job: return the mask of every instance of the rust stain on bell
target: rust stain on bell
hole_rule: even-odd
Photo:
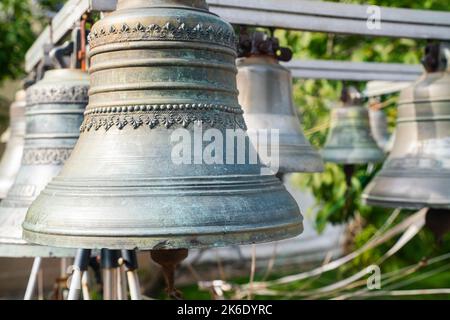
[[[415,83],[401,92],[398,104],[398,113],[396,133],[393,148],[382,169],[365,190],[363,197],[368,204],[389,207],[395,207],[415,209],[424,207],[439,208],[450,208],[450,71],[449,67],[450,51],[448,44],[432,44],[427,47],[424,63],[426,71]]]
[[[192,135],[195,128],[201,126],[203,130],[216,129],[224,135],[227,129],[245,129],[246,125],[237,99],[235,34],[231,26],[209,11],[205,1],[181,0],[118,1],[117,10],[95,24],[90,33],[90,85],[89,101],[78,142],[70,158],[59,175],[41,193],[29,210],[24,225],[24,235],[27,240],[48,245],[91,248],[130,249],[173,249],[261,242],[281,239],[298,235],[302,230],[302,218],[296,203],[274,175],[261,175],[261,164],[175,164],[171,157],[173,144],[170,137],[175,130],[184,128]]]

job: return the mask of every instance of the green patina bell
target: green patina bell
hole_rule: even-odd
[[[374,163],[382,161],[384,157],[383,151],[378,146],[372,135],[369,119],[368,111],[362,104],[360,97],[360,93],[353,87],[343,88],[341,100],[343,105],[332,109],[330,129],[322,154],[323,159],[328,162],[332,162],[346,165],[357,164]]]
[[[415,83],[401,92],[398,104],[398,113],[396,133],[393,148],[382,169],[365,190],[363,197],[368,204],[389,207],[397,207],[415,209],[425,207],[448,209],[450,205],[450,70],[449,66],[450,48],[448,44],[431,44],[427,48],[424,64],[426,71]]]
[[[204,0],[123,0],[118,2],[117,10],[95,24],[90,32],[90,83],[89,102],[81,128],[80,137],[69,159],[59,175],[46,187],[30,208],[23,225],[25,240],[48,245],[88,248],[133,249],[176,249],[250,243],[277,240],[298,235],[302,230],[302,218],[296,203],[276,177],[271,174],[261,175],[265,170],[260,164],[231,162],[207,164],[205,159],[193,159],[198,155],[192,147],[193,154],[186,157],[188,163],[174,162],[173,151],[179,141],[172,139],[177,132],[193,138],[198,130],[224,137],[223,146],[217,148],[215,154],[225,158],[238,148],[226,149],[235,139],[226,137],[226,132],[244,131],[246,127],[241,108],[238,104],[236,82],[236,47],[234,31],[230,25],[209,11]],[[192,150],[189,143],[189,149],[182,152],[184,156]],[[204,140],[200,147],[210,144]]]

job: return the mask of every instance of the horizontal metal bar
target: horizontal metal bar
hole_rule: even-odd
[[[411,82],[406,81],[406,82],[376,81],[371,81],[367,82],[366,88],[364,92],[364,96],[370,97],[374,97],[393,93],[398,92],[411,85]]]
[[[388,81],[415,81],[423,72],[423,68],[419,65],[409,65],[393,63],[354,62],[342,61],[312,60],[295,60],[283,64],[291,70],[293,77],[297,78],[314,79],[346,80],[361,81],[379,80]]]
[[[208,0],[211,11],[233,24],[311,31],[335,33],[354,34],[372,36],[380,36],[445,40],[450,40],[450,13],[448,12],[380,7],[374,8],[374,6],[337,3],[321,1],[297,0]],[[371,24],[368,28],[368,19],[379,12],[380,25]]]
[[[368,29],[367,24],[369,6],[361,5],[336,3],[321,1],[295,0],[207,0],[212,11],[231,23],[236,24],[324,32],[396,37],[423,38],[450,40],[450,13],[426,10],[415,10],[380,7],[380,28]],[[111,11],[115,9],[117,0],[70,0],[53,19],[51,24],[52,32],[47,28],[39,37],[27,53],[25,70],[29,73],[39,62],[43,56],[43,46],[47,43],[58,43],[74,26],[81,18],[84,13],[92,11]]]
[[[43,57],[44,52],[43,49],[44,45],[49,43],[56,44],[77,24],[85,13],[93,11],[113,11],[116,6],[116,0],[69,0],[59,12],[55,16],[52,20],[51,25],[45,29],[27,52],[26,57],[25,69],[28,73],[36,66]]]

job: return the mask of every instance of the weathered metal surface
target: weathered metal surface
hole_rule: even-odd
[[[439,56],[434,59],[440,65],[436,68],[431,68],[415,83],[402,91],[398,104],[398,115],[395,142],[392,150],[382,169],[365,190],[363,197],[368,204],[390,207],[398,207],[415,209],[424,207],[439,208],[450,208],[450,69],[447,62],[450,58],[449,44],[441,46]]]
[[[83,114],[88,98],[87,94],[89,85],[88,75],[81,71],[69,69],[47,71],[43,79],[34,85],[27,89],[26,124],[25,144],[20,169],[16,179],[7,196],[0,204],[0,256],[20,257],[31,256],[72,256],[76,253],[72,249],[47,247],[26,243],[22,238],[22,224],[29,206],[49,181],[58,173],[69,156],[74,145],[79,135],[79,128],[83,118]]]
[[[337,80],[360,81],[370,81],[374,80],[383,81],[389,81],[390,88],[397,86],[397,81],[403,81],[413,82],[421,75],[422,69],[420,65],[412,65],[395,63],[362,62],[327,60],[313,60],[295,59],[282,65],[291,70],[293,78],[310,79],[324,79]]]
[[[382,150],[378,147],[373,137],[371,132],[368,111],[365,107],[361,105],[360,94],[351,86],[350,88],[344,89],[342,99],[343,105],[332,109],[331,114],[331,123],[326,143],[322,152],[322,156],[325,161],[343,164],[357,164],[372,163],[382,161],[384,157]]]
[[[10,135],[0,163],[0,199],[4,199],[6,196],[8,191],[13,184],[16,176],[19,170],[23,151],[25,128],[25,110],[26,98],[24,90],[21,90],[16,93],[15,101],[10,105]]]
[[[281,65],[275,57],[275,53],[279,48],[274,49],[273,54],[268,53],[261,55],[254,47],[247,57],[240,58],[237,62],[238,69],[237,82],[239,93],[239,101],[244,111],[244,117],[254,146],[258,144],[257,131],[262,130],[279,130],[279,148],[275,148],[275,154],[271,155],[278,157],[279,167],[279,172],[283,173],[294,172],[319,172],[323,170],[323,162],[318,152],[314,150],[303,134],[300,122],[293,103],[292,80],[290,71]]]
[[[27,240],[47,245],[92,248],[129,249],[170,249],[215,246],[268,241],[292,237],[302,232],[302,220],[297,204],[277,178],[271,175],[261,175],[262,166],[249,164],[247,159],[244,164],[177,164],[172,161],[172,149],[175,144],[170,138],[176,129],[186,128],[189,137],[194,137],[194,130],[216,129],[223,136],[223,159],[229,151],[224,147],[232,142],[226,136],[226,130],[245,129],[245,124],[237,98],[234,31],[230,25],[207,11],[205,1],[166,0],[119,1],[117,10],[94,25],[90,34],[91,82],[89,103],[76,147],[60,174],[48,185],[29,209],[24,225],[24,235]],[[202,142],[199,147],[204,147],[211,142]],[[188,160],[194,160],[191,154]]]

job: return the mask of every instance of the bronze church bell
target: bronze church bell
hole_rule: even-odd
[[[302,219],[297,204],[276,177],[265,173],[260,164],[216,161],[212,165],[199,158],[196,132],[212,129],[215,136],[224,138],[223,147],[215,152],[224,158],[238,148],[227,148],[234,138],[228,138],[225,133],[247,129],[237,97],[235,35],[231,26],[209,11],[204,0],[118,0],[117,10],[95,24],[90,32],[90,83],[89,102],[81,128],[80,137],[69,159],[60,173],[42,192],[30,208],[23,225],[25,239],[41,244],[85,248],[132,249],[170,249],[214,246],[271,241],[295,236],[302,231]],[[189,137],[194,144],[188,163],[177,163],[173,157],[174,147],[182,140],[186,143]],[[190,153],[191,145],[188,141],[189,148],[182,152],[184,156]],[[212,142],[200,142],[200,148]]]
[[[396,134],[393,148],[382,169],[365,190],[363,197],[368,204],[390,207],[397,207],[414,209],[425,207],[450,209],[450,71],[449,67],[450,49],[449,44],[431,44],[427,46],[424,64],[426,71],[415,83],[401,92],[398,104],[398,113]]]
[[[384,156],[383,152],[378,146],[371,133],[368,111],[362,104],[361,94],[353,87],[347,87],[343,89],[341,98],[342,106],[332,108],[330,129],[322,154],[324,161],[347,165],[350,164],[356,164],[375,163],[381,161]]]

